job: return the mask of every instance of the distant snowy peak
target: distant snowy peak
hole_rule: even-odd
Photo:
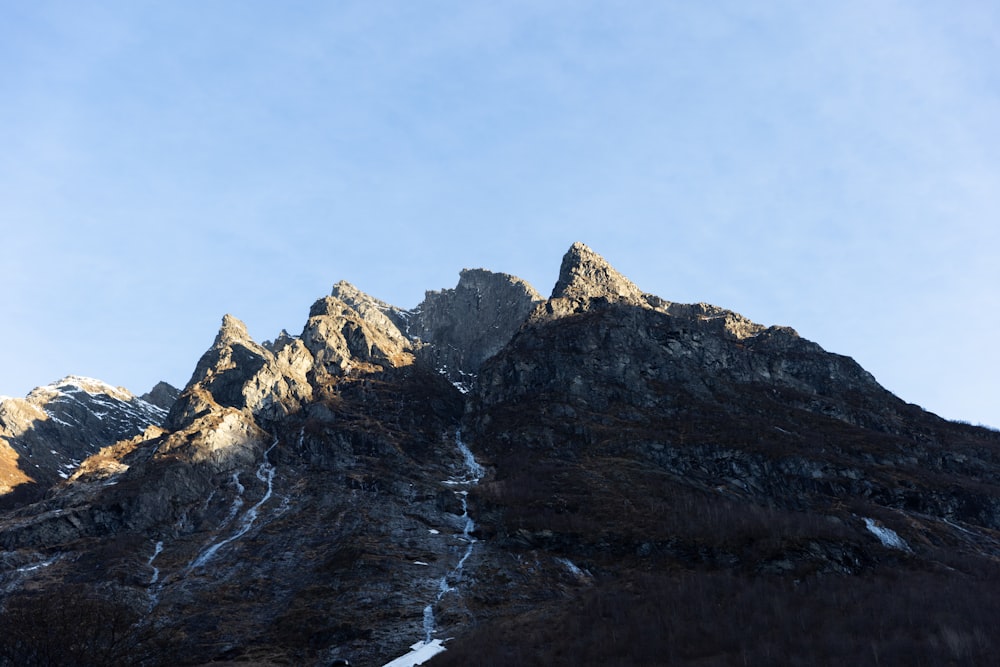
[[[28,396],[28,401],[35,397],[42,398],[56,394],[62,394],[73,393],[82,391],[91,395],[104,394],[124,401],[128,401],[134,398],[133,394],[123,387],[116,387],[98,379],[76,375],[69,375],[61,379],[47,385],[35,388]]]
[[[35,388],[24,399],[8,398],[0,401],[0,439],[7,454],[0,462],[0,477],[11,481],[7,484],[0,484],[0,496],[22,484],[33,484],[31,496],[42,493],[51,485],[70,476],[82,460],[108,445],[140,434],[149,426],[159,426],[164,422],[172,395],[176,396],[177,390],[163,383],[156,388],[157,404],[137,397],[123,387],[116,387],[97,379],[75,375],[70,375],[47,385]]]
[[[70,375],[50,384],[34,389],[25,400],[38,406],[53,420],[60,421],[67,417],[79,421],[80,417],[77,412],[89,413],[101,421],[107,419],[129,422],[139,421],[159,425],[168,413],[165,408],[138,397],[125,388],[111,385],[101,380],[82,376]],[[166,393],[170,389],[160,389]]]

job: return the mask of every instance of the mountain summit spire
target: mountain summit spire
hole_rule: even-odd
[[[600,299],[611,302],[626,302],[638,305],[644,303],[644,293],[636,285],[615,269],[600,255],[583,243],[575,242],[563,257],[558,279],[551,295],[551,300],[565,300],[575,306],[569,310],[586,310],[589,302],[596,299]]]
[[[642,299],[644,293],[638,287],[615,269],[600,255],[583,243],[575,242],[564,256],[562,260],[559,277],[552,294],[552,298],[590,299],[597,298],[604,298],[615,301],[620,300],[632,301]]]

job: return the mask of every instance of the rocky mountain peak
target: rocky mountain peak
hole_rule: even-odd
[[[505,273],[495,272],[480,268],[474,269],[465,268],[460,271],[460,278],[456,289],[489,289],[497,284],[507,285],[520,292],[535,302],[544,299],[531,284],[521,278]]]
[[[359,306],[363,305],[374,306],[379,306],[386,309],[392,307],[387,304],[366,293],[351,283],[345,280],[340,280],[332,286],[331,295],[353,306]]]
[[[236,342],[240,342],[252,340],[246,326],[241,320],[230,314],[226,314],[223,318],[222,323],[216,338],[214,346],[224,346]]]
[[[362,291],[349,282],[341,280],[333,286],[332,296],[346,304],[359,315],[371,327],[381,335],[389,339],[393,344],[401,349],[410,348],[410,341],[402,331],[400,325],[404,323],[403,316],[403,311]]]
[[[634,305],[646,305],[644,294],[637,286],[611,266],[609,262],[585,244],[576,241],[563,257],[558,279],[552,293],[548,309],[550,313],[558,315],[588,310],[591,302],[598,300],[611,303],[622,302]]]
[[[47,488],[68,476],[82,460],[102,447],[143,432],[148,426],[161,424],[166,416],[166,408],[135,396],[124,387],[116,387],[92,378],[71,375],[45,386],[35,388],[24,399],[8,398],[0,401],[0,495],[8,493],[23,485],[17,492],[17,498],[30,499],[45,492]]]
[[[644,293],[637,286],[611,266],[609,262],[585,244],[576,241],[563,257],[558,280],[553,290],[552,298],[588,299],[602,298],[612,301],[628,301],[641,302]]]
[[[166,382],[160,381],[148,392],[139,397],[145,401],[164,410],[169,410],[180,394],[180,390]]]
[[[287,379],[281,369],[277,368],[275,355],[268,349],[252,340],[243,322],[228,313],[223,319],[221,326],[212,346],[202,355],[185,389],[173,404],[166,423],[169,429],[179,430],[190,425],[199,417],[222,406],[257,413],[272,408],[284,413],[288,410],[277,398],[287,399],[291,402],[303,395],[296,383]]]
[[[336,296],[324,297],[313,304],[308,321],[301,336],[303,343],[315,359],[314,370],[319,376],[344,374],[352,368],[374,369],[409,365],[413,359],[409,341],[383,312],[382,308],[392,308],[344,283],[339,283],[334,291],[347,297],[348,302]],[[341,286],[345,287],[344,291],[337,290]]]

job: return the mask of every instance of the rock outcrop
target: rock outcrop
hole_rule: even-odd
[[[646,295],[633,283],[612,267],[606,260],[584,244],[578,242],[573,244],[562,260],[558,279],[546,307],[547,311],[556,315],[570,314],[587,310],[593,302],[610,303],[622,303],[634,306],[647,306]]]
[[[150,391],[140,396],[142,400],[168,412],[180,394],[180,390],[166,382],[160,381]]]
[[[411,312],[396,314],[401,318],[407,335],[419,341],[417,352],[419,358],[428,365],[437,369],[464,389],[470,386],[482,363],[495,354],[507,344],[542,298],[527,282],[510,275],[478,269],[466,269],[461,272],[459,281],[455,288],[438,291],[428,291],[420,305]]]

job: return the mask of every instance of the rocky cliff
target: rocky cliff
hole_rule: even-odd
[[[342,281],[311,307],[300,333],[257,344],[240,321],[228,315],[177,399],[167,392],[140,429],[117,431],[63,467],[67,475],[44,498],[0,514],[0,581],[6,637],[0,640],[0,665],[39,662],[56,646],[64,663],[97,664],[73,647],[100,647],[102,664],[362,664],[409,663],[443,650],[431,664],[916,664],[988,664],[999,647],[993,637],[1000,610],[992,592],[1000,578],[1000,433],[941,420],[891,395],[851,359],[829,353],[786,327],[764,327],[718,306],[676,303],[645,293],[584,244],[574,244],[563,259],[557,284],[547,300],[519,278],[478,269],[462,271],[456,288],[432,292],[412,312],[393,307]],[[92,611],[87,620],[60,620],[58,596],[68,589]],[[39,626],[64,636],[39,636]]]
[[[418,354],[424,363],[437,369],[464,390],[472,386],[480,365],[506,345],[542,298],[527,282],[513,276],[479,269],[472,270],[466,269],[461,272],[459,282],[454,289],[427,292],[425,298],[417,308],[404,315],[404,329],[408,336],[420,342]]]

